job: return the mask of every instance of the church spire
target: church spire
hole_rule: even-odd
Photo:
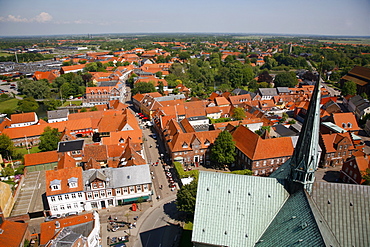
[[[312,186],[315,178],[314,174],[317,169],[319,158],[318,147],[319,149],[319,136],[320,114],[320,102],[321,98],[320,89],[320,74],[319,74],[311,99],[310,103],[305,119],[303,126],[290,163],[291,166],[290,179],[292,182],[291,186],[294,193],[295,188],[304,187],[308,193],[311,193]]]

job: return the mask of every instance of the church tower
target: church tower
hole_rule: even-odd
[[[315,178],[314,174],[317,169],[319,158],[319,154],[318,150],[319,146],[319,136],[320,114],[320,102],[321,98],[320,89],[320,75],[318,75],[318,79],[313,92],[310,103],[301,132],[292,157],[290,161],[290,176],[289,176],[291,192],[292,193],[297,189],[304,187],[308,193],[311,193],[312,188]]]

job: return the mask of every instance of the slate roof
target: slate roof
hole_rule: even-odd
[[[83,172],[83,179],[84,183],[91,181],[90,179],[95,176],[96,172],[103,174],[105,178],[106,176],[105,182],[108,178],[109,183],[107,184],[107,188],[116,188],[136,185],[143,184],[151,184],[152,181],[151,178],[149,165],[145,165],[135,166],[122,167],[118,168],[106,168],[97,170],[93,169],[88,170]]]
[[[312,193],[312,198],[323,217],[338,240],[341,246],[370,246],[370,194],[370,186],[336,183],[315,182]]]
[[[205,243],[220,246],[253,246],[258,240],[288,198],[289,194],[278,180],[273,178],[266,178],[250,176],[200,171],[197,193],[192,241],[198,243]]]
[[[48,120],[63,118],[67,118],[69,114],[69,110],[67,109],[60,109],[62,110],[47,111]]]
[[[57,151],[60,152],[67,152],[81,150],[83,149],[84,141],[85,140],[71,140],[73,141],[68,141],[60,142],[58,143],[58,147]]]

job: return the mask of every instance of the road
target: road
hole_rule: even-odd
[[[180,224],[172,219],[177,213],[176,206],[174,200],[168,203],[162,204],[153,210],[141,225],[139,233],[135,242],[134,247],[152,247],[156,246],[161,247],[168,247],[177,246],[179,240],[181,235],[181,229]]]

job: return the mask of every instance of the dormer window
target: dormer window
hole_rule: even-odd
[[[345,128],[346,128],[346,124],[344,123],[342,123],[342,127]]]
[[[204,144],[205,146],[209,146],[210,144],[209,140],[206,140]]]
[[[182,146],[182,148],[188,148],[189,147],[187,143],[185,141]]]
[[[52,191],[59,190],[61,189],[61,180],[58,180],[56,179],[50,182],[50,187]]]
[[[70,178],[68,180],[68,186],[71,188],[76,188],[78,185],[78,178],[74,177]]]
[[[120,138],[119,142],[122,143],[124,143],[124,139],[122,138]]]
[[[352,125],[349,121],[347,125],[348,128],[352,128]]]

